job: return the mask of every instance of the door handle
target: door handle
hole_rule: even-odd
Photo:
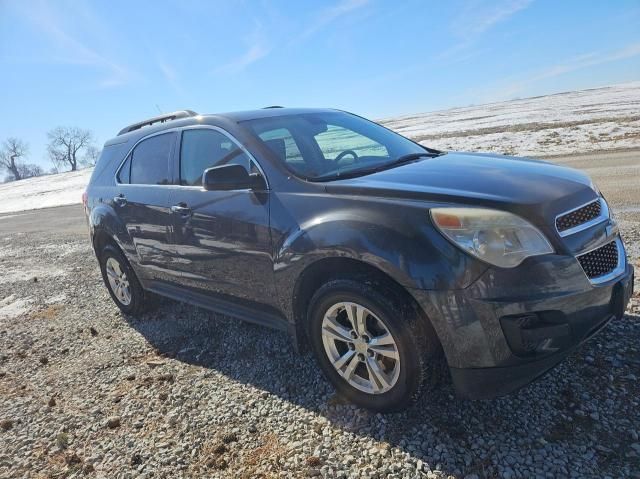
[[[190,216],[192,213],[192,209],[187,206],[183,203],[179,203],[179,204],[171,206],[171,211],[180,215],[181,216]]]
[[[119,195],[114,197],[113,200],[116,205],[121,207],[126,205],[127,204],[127,200],[125,196],[123,194],[119,194]]]

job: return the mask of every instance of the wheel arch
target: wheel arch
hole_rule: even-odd
[[[93,208],[89,216],[89,223],[91,239],[96,255],[99,255],[100,251],[106,244],[110,243],[118,247],[129,261],[128,254],[132,253],[132,241],[122,220],[120,219],[111,206],[104,204],[100,204]]]
[[[309,349],[308,334],[308,309],[311,298],[322,285],[330,281],[338,279],[349,279],[366,283],[382,289],[388,294],[412,308],[425,326],[426,334],[432,334],[439,343],[437,334],[424,310],[420,306],[411,293],[405,287],[386,272],[371,264],[361,260],[348,257],[325,257],[307,265],[297,279],[291,295],[291,308],[296,345],[299,351],[305,351]]]
[[[94,250],[97,256],[102,251],[104,247],[110,244],[116,247],[122,251],[122,249],[114,237],[114,236],[109,233],[105,230],[99,227],[94,233],[92,242]]]

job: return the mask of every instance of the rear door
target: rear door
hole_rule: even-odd
[[[176,157],[180,185],[172,188],[170,203],[174,209],[172,237],[176,252],[175,265],[183,274],[182,284],[195,291],[251,307],[263,303],[276,304],[274,291],[272,250],[269,226],[269,190],[257,191],[249,189],[226,191],[205,191],[202,187],[202,176],[206,168],[228,164],[240,164],[250,172],[260,172],[259,167],[238,142],[220,129],[208,128],[191,128],[183,130]]]
[[[118,171],[117,176],[117,193],[113,200],[115,210],[124,223],[135,250],[135,260],[146,278],[171,280],[174,276],[168,267],[172,254],[168,239],[168,235],[171,224],[171,211],[168,204],[171,182],[170,159],[174,149],[177,136],[177,132],[167,132],[148,137],[139,142],[134,148]]]

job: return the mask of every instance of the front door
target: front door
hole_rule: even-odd
[[[182,273],[182,284],[193,290],[250,307],[257,307],[266,302],[277,306],[273,277],[273,263],[269,222],[269,192],[246,189],[227,191],[205,191],[202,187],[202,176],[205,169],[226,164],[241,164],[251,171],[258,171],[257,166],[237,142],[218,129],[205,128],[183,130],[178,155],[179,185],[171,189],[170,204],[173,209],[172,222],[173,226],[171,238],[175,249],[174,267]]]

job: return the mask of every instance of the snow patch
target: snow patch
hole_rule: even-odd
[[[15,295],[11,295],[1,300],[0,301],[0,319],[10,319],[15,318],[29,311],[30,299],[15,299]]]
[[[34,249],[40,254],[56,258],[61,258],[80,253],[91,253],[91,248],[88,242],[82,241],[84,242],[57,243],[59,244],[50,243],[39,245]],[[2,250],[0,247],[0,255]]]
[[[24,264],[12,266],[5,266],[4,268],[0,273],[0,281],[4,283],[12,283],[24,281],[33,281],[34,278],[40,279],[60,277],[67,275],[67,271],[65,269],[58,267],[48,266],[42,263],[37,264]]]
[[[82,170],[38,177],[8,183],[0,185],[0,213],[5,213],[81,203],[81,198],[94,168],[88,168]]]
[[[45,300],[45,303],[49,305],[59,303],[63,303],[67,298],[66,294],[62,293],[58,294],[50,297]]]

